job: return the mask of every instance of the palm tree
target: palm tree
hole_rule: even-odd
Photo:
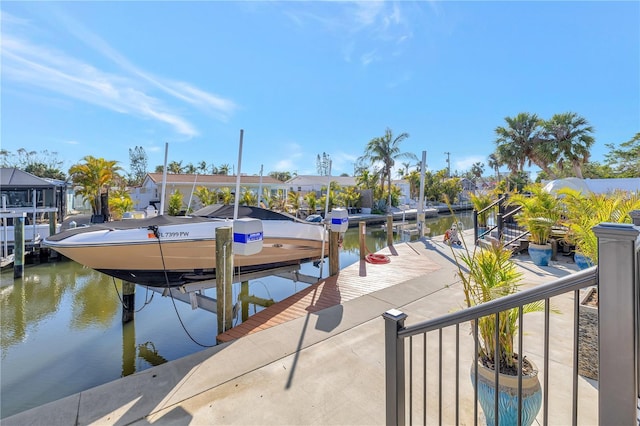
[[[405,132],[394,138],[391,129],[387,128],[383,137],[378,137],[373,139],[366,145],[365,158],[369,159],[373,164],[379,162],[383,164],[381,176],[381,183],[386,179],[388,186],[388,196],[387,211],[389,211],[391,204],[391,171],[394,166],[397,159],[405,158],[417,161],[417,157],[412,153],[400,152],[400,143],[409,137],[409,134]],[[384,183],[382,185],[384,191]]]
[[[248,206],[252,206],[257,204],[257,194],[249,188],[243,187],[241,189],[241,197],[239,200],[239,204]]]
[[[361,174],[356,177],[356,184],[358,188],[365,189],[374,189],[376,185],[378,177],[378,173],[371,173],[368,169],[363,169]]]
[[[299,193],[295,191],[289,191],[287,195],[287,202],[285,206],[286,210],[290,213],[294,213],[297,218],[300,207],[300,199],[301,197]]]
[[[568,162],[572,167],[576,177],[583,178],[581,167],[588,161],[590,154],[590,149],[596,140],[591,136],[593,129],[589,124],[586,119],[571,112],[566,113],[556,114],[549,120],[543,123],[543,134],[546,143],[553,147],[550,151],[550,157],[557,158],[557,164],[562,171],[564,163]]]
[[[515,117],[505,117],[507,127],[499,126],[494,130],[497,136],[495,141],[496,145],[496,156],[500,164],[504,164],[509,168],[511,172],[523,171],[525,163],[529,162],[530,165],[535,143],[538,139],[541,121],[536,114],[520,113]]]
[[[202,206],[206,206],[211,205],[216,203],[218,197],[216,189],[210,189],[206,187],[202,186],[198,186],[194,191],[194,195],[199,199]]]
[[[100,215],[102,210],[101,194],[108,191],[109,186],[122,177],[117,173],[123,169],[117,165],[117,161],[106,160],[103,158],[97,158],[89,155],[82,158],[83,163],[79,163],[72,166],[69,170],[69,176],[75,186],[79,187],[78,192],[84,199],[90,203],[94,215]]]
[[[195,174],[197,170],[196,165],[195,167],[192,163],[188,163],[183,169],[183,172],[186,174]]]
[[[182,161],[178,162],[174,161],[172,161],[168,164],[167,168],[167,172],[170,173],[174,174],[178,174],[182,173]]]
[[[496,181],[500,180],[499,179],[499,169],[500,163],[496,153],[493,153],[488,156],[488,166],[494,170],[495,171]]]
[[[230,165],[228,164],[222,164],[218,169],[218,174],[225,175],[229,175],[230,167]]]
[[[309,211],[311,214],[315,214],[316,212],[317,203],[318,201],[316,197],[316,193],[313,191],[311,191],[304,196],[304,200],[307,202]]]
[[[410,187],[410,198],[417,198],[420,196],[419,192],[420,188],[420,184],[421,178],[420,171],[414,170],[405,175],[405,179],[408,180]]]
[[[232,201],[234,201],[234,195],[229,187],[223,187],[218,191],[218,195],[219,199],[223,204],[227,205],[231,204]]]

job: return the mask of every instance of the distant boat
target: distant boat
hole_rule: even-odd
[[[49,236],[50,232],[50,225],[47,223],[34,224],[36,225],[28,224],[24,224],[24,232],[23,237],[26,244],[37,244],[43,239]],[[0,225],[0,244],[4,245],[5,238],[9,246],[13,246],[15,239],[15,230],[13,225]],[[59,232],[61,228],[61,224],[56,224],[56,232]]]
[[[0,258],[0,269],[3,269],[11,267],[14,263],[15,258],[14,254],[9,254],[8,256]]]
[[[129,282],[157,287],[176,286],[191,282],[214,278],[216,274],[216,251],[215,232],[217,227],[233,225],[234,206],[216,205],[206,207],[188,216],[159,216],[143,219],[128,219],[67,230],[43,240],[44,245],[81,264],[106,274]],[[288,265],[321,258],[323,241],[326,249],[326,231],[324,225],[303,221],[290,215],[256,207],[239,206],[237,218],[253,218],[262,220],[263,234],[262,250],[256,254],[245,256],[235,254],[234,259],[234,273],[264,270],[272,267]]]
[[[428,207],[423,210],[425,217],[426,218],[433,217],[437,217],[439,213],[439,209],[435,208]]]

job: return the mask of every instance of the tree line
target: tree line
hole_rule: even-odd
[[[556,114],[546,121],[535,114],[523,112],[513,117],[505,117],[505,124],[495,128],[495,151],[487,157],[487,165],[495,172],[493,184],[519,189],[530,183],[524,167],[534,165],[541,169],[537,179],[553,179],[572,176],[597,178],[640,177],[640,132],[629,140],[618,145],[606,144],[608,150],[604,163],[590,162],[590,151],[595,141],[593,128],[585,118],[571,112]],[[392,184],[392,174],[396,169],[399,176],[409,182],[411,198],[418,199],[421,165],[415,154],[403,151],[401,145],[410,135],[405,132],[395,135],[388,127],[382,136],[372,138],[366,145],[363,153],[354,166],[357,190],[371,189],[376,209],[383,212],[399,202],[400,190]],[[147,157],[142,146],[129,149],[130,171],[126,172],[114,161],[87,156],[68,170],[68,177],[92,205],[99,212],[100,194],[109,188],[118,195],[118,200],[127,200],[127,186],[140,185],[147,173]],[[17,167],[37,176],[65,180],[67,176],[61,169],[62,163],[55,152],[44,151],[39,153],[20,148],[16,153],[0,149],[1,167]],[[461,178],[476,180],[484,174],[485,163],[477,162],[468,171],[451,174],[449,168],[438,171],[427,171],[425,175],[425,199],[433,201],[456,201],[462,189]],[[207,173],[228,175],[232,170],[228,164],[217,166],[202,161],[196,165],[189,163],[183,167],[182,161],[173,161],[167,165],[167,173]],[[315,159],[319,175],[329,174],[330,156],[324,152]],[[355,195],[342,189],[334,191],[336,201],[356,205]],[[286,172],[270,172],[269,176],[284,182],[296,174]],[[270,202],[279,208],[299,204],[281,197]],[[244,202],[251,203],[258,195],[243,194]],[[506,167],[509,172],[500,177],[500,167]],[[163,166],[156,166],[155,172],[163,172]],[[314,204],[316,200],[305,200],[306,204]],[[121,209],[129,205],[124,201]],[[304,198],[298,193],[298,199]]]

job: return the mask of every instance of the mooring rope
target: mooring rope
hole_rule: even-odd
[[[175,300],[171,291],[171,287],[169,281],[161,243],[158,230],[158,226],[154,225],[147,229],[152,230],[157,239],[160,251],[161,258],[165,277],[166,287],[171,298],[175,313],[183,329],[192,342],[200,346],[205,348],[212,347],[216,346],[216,344],[211,345],[207,345],[199,342],[190,334],[181,318],[176,305]]]
[[[151,297],[152,298],[148,299],[149,290],[149,286],[146,286],[145,302],[141,308],[133,312],[136,313],[141,312],[144,307],[152,302],[155,293],[151,293]],[[124,301],[117,288],[117,285],[113,276],[112,279],[116,293],[122,306],[127,310],[129,310],[128,306]]]

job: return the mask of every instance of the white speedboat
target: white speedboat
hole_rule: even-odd
[[[216,205],[207,207],[189,216],[160,216],[144,219],[128,219],[67,230],[43,240],[44,245],[81,264],[106,274],[129,282],[157,287],[176,286],[195,281],[215,278],[216,258],[215,230],[221,226],[233,226],[233,206]],[[322,243],[327,244],[326,230],[323,225],[303,221],[289,215],[255,207],[240,206],[237,218],[253,218],[262,220],[263,236],[262,249],[259,253],[245,256],[234,254],[234,273],[256,271],[318,259],[322,256]]]

